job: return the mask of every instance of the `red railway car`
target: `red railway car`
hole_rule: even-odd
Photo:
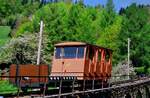
[[[112,50],[94,45],[88,44],[89,43],[77,42],[64,42],[56,44],[55,43],[55,48],[53,60],[52,64],[51,75],[49,76],[73,76],[78,78],[76,79],[83,80],[83,79],[90,80],[97,79],[106,80],[111,77],[112,63]]]
[[[16,65],[14,64],[10,66],[10,73],[9,71],[10,80],[13,84],[20,85],[20,87],[27,87],[25,86],[30,87],[30,86],[33,87],[38,87],[46,82],[48,82],[48,78],[44,76],[48,76],[49,74],[49,66],[47,65],[30,65],[32,64],[24,65]]]

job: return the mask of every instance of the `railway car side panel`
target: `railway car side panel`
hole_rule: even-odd
[[[49,69],[48,65],[41,65],[39,66],[38,67],[39,71],[40,75],[39,73],[40,78],[39,82],[43,84],[43,83],[48,82],[48,77],[46,76],[49,76]]]
[[[14,84],[19,85],[20,82],[20,86],[23,87],[27,86],[38,87],[40,83],[44,83],[48,81],[48,77],[46,79],[45,76],[49,76],[48,75],[49,71],[48,73],[49,68],[48,70],[48,65],[34,65],[28,64],[30,65],[11,65],[10,68],[10,77],[14,77],[12,78],[10,78],[10,82],[12,82]]]
[[[96,49],[97,51],[96,47],[89,46],[91,47],[89,51],[90,51],[89,54],[90,52],[89,56],[90,64],[90,75],[92,79],[95,77],[96,67]]]
[[[33,82],[37,82],[40,80],[38,79],[39,73],[38,66],[34,65],[20,65],[19,71],[19,75],[22,76],[23,76],[23,78],[21,82],[25,82],[24,83],[28,82],[35,83]]]
[[[15,84],[15,80],[16,76],[15,78],[16,74],[16,65],[14,64],[12,64],[9,69],[9,73],[10,79],[9,80],[14,84]]]
[[[97,79],[101,79],[101,77],[103,73],[102,69],[101,71],[102,67],[102,63],[101,65],[102,57],[102,49],[98,49],[97,59],[96,72],[96,77]]]
[[[112,66],[112,53],[113,52],[109,51],[109,55],[110,55],[107,63],[108,67],[107,65],[108,69],[107,72],[107,76],[110,77],[111,76]]]

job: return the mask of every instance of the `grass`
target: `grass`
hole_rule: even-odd
[[[1,80],[0,83],[0,94],[10,94],[11,93],[16,94],[18,90],[18,88],[12,84],[10,84],[8,80]],[[49,90],[57,89],[55,87],[48,87],[48,91]],[[32,91],[34,89],[30,89],[29,87],[28,91]]]
[[[11,30],[9,26],[0,26],[0,39],[3,38],[7,38]]]
[[[11,30],[12,29],[8,26],[0,26],[0,46],[2,46],[10,39],[9,34]]]
[[[12,93],[16,93],[17,91],[17,87],[13,86],[15,85],[10,84],[8,80],[1,80],[0,83],[0,94],[5,94],[9,93],[7,94]]]

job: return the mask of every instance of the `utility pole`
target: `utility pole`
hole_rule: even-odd
[[[43,27],[43,21],[40,22],[40,26],[39,39],[38,49],[37,60],[37,65],[41,64],[40,63],[40,61],[41,49],[42,37]]]
[[[128,78],[129,80],[130,70],[130,41],[131,41],[129,37],[128,40]]]

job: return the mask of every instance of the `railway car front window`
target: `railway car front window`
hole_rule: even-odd
[[[61,58],[61,48],[56,48],[55,55],[56,60],[57,59]]]
[[[64,47],[64,54],[63,58],[76,58],[76,55],[77,47]]]
[[[55,50],[55,57],[56,59],[65,58],[83,58],[84,56],[84,47],[57,47]]]
[[[77,58],[83,58],[84,56],[84,47],[78,47],[78,51]]]

